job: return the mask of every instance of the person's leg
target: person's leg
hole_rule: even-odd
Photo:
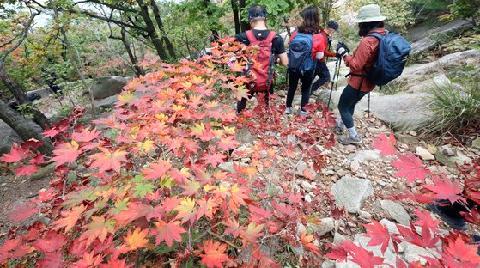
[[[314,77],[314,71],[312,70],[313,71],[306,72],[302,75],[301,80],[302,83],[301,88],[302,92],[301,105],[301,111],[306,112],[305,108],[309,101],[311,90],[312,84]]]
[[[241,113],[246,107],[247,103],[247,98],[242,98],[241,100],[237,102],[237,113]]]
[[[322,80],[320,80],[320,85],[324,85],[324,84],[329,82],[331,81],[331,77],[330,72],[326,63],[327,62],[322,62],[322,69],[321,67],[322,74],[321,76]]]
[[[298,82],[300,78],[300,74],[299,73],[292,70],[291,70],[287,73],[289,73],[289,87],[287,95],[286,103],[286,107],[291,109],[296,89],[298,85]]]
[[[322,78],[321,62],[319,61],[317,61],[315,69],[315,74],[314,72],[313,81],[318,76],[318,79],[314,82],[312,84],[311,92],[313,93],[314,92],[319,89],[319,88],[322,84],[321,85],[320,81]]]

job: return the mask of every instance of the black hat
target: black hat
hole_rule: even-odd
[[[266,19],[267,15],[267,11],[266,11],[265,7],[259,5],[255,5],[251,7],[250,7],[248,11],[248,20],[251,21],[257,19]]]
[[[327,24],[327,28],[330,28],[336,31],[338,31],[339,26],[337,22],[332,20],[330,21],[328,21]]]

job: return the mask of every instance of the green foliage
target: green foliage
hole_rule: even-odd
[[[290,12],[296,8],[300,7],[302,3],[298,1],[284,0],[247,0],[247,8],[252,5],[257,4],[265,6],[267,10],[269,15],[268,20],[269,27],[279,30],[284,21],[284,16],[289,16]],[[245,9],[242,13],[242,20],[247,21],[247,12]]]
[[[457,86],[452,86],[432,89],[431,92],[433,96],[430,105],[433,114],[433,118],[424,129],[427,133],[445,134],[448,133],[458,133],[471,127],[477,127],[480,123],[480,69],[468,65],[462,69],[455,70],[450,73],[453,82],[461,83],[462,89],[457,88]]]
[[[480,15],[480,0],[454,0],[452,4],[448,6],[452,15],[455,17],[462,18],[471,18],[477,20]]]

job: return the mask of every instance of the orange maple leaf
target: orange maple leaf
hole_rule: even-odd
[[[62,165],[66,163],[70,163],[75,161],[82,152],[82,149],[79,149],[79,147],[78,143],[72,140],[70,143],[63,143],[58,145],[53,151],[54,156],[52,159],[56,164],[57,167]]]
[[[223,267],[222,264],[223,263],[229,259],[227,254],[225,254],[226,248],[227,250],[227,245],[216,241],[206,240],[203,245],[203,250],[204,254],[200,254],[201,258],[202,256],[201,262],[207,266],[209,268],[213,268],[217,267],[219,268]]]
[[[111,170],[119,172],[121,167],[122,162],[125,162],[127,153],[125,151],[117,150],[112,152],[107,149],[103,148],[98,148],[103,152],[92,155],[91,158],[93,161],[91,165],[92,168],[99,168],[99,173],[105,172]]]
[[[186,232],[184,228],[180,226],[180,222],[176,221],[168,222],[160,221],[155,223],[155,224],[157,228],[156,244],[158,245],[159,244],[163,241],[165,241],[168,247],[172,246],[174,241],[182,242],[181,234]]]
[[[87,226],[88,229],[82,234],[81,239],[87,239],[87,244],[91,244],[97,237],[100,241],[100,242],[104,242],[108,234],[114,232],[114,225],[115,225],[114,221],[110,220],[106,221],[104,217],[102,216],[92,216],[92,222],[90,222]]]
[[[260,236],[260,233],[264,227],[264,224],[257,225],[256,223],[252,222],[250,222],[245,231],[241,233],[242,239],[243,237],[244,242],[249,243],[255,243],[257,238]]]
[[[301,235],[300,239],[303,246],[309,250],[315,253],[320,253],[318,246],[317,246],[313,243],[314,241],[314,237],[313,235],[309,235],[305,232],[304,231]]]
[[[70,211],[62,211],[61,214],[63,217],[55,222],[54,225],[55,225],[55,229],[60,229],[65,228],[65,233],[75,226],[77,222],[81,217],[87,206],[81,205],[71,209]]]
[[[148,229],[144,229],[136,228],[136,229],[130,232],[125,238],[125,242],[126,246],[129,251],[135,250],[139,248],[145,247],[148,243],[148,241],[146,237],[148,233]]]

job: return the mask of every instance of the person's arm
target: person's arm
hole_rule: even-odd
[[[376,40],[370,40],[370,38],[363,38],[358,47],[351,57],[348,53],[343,57],[345,63],[350,69],[352,73],[359,72],[361,73],[366,65],[373,54],[375,49],[373,44],[372,43]]]
[[[336,52],[330,51],[331,50],[326,50],[325,53],[325,57],[331,58],[336,57]]]
[[[283,53],[278,55],[279,61],[280,59],[280,64],[282,64],[284,66],[288,66],[289,61],[288,60],[288,56],[286,52]]]
[[[323,57],[324,59],[325,53],[326,52],[317,52],[316,55],[316,59],[321,60]]]

